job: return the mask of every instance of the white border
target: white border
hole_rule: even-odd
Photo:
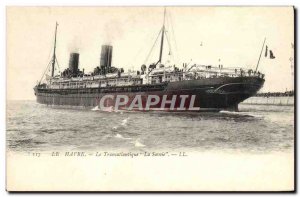
[[[206,0],[202,1],[190,0],[128,0],[124,1],[118,0],[103,0],[99,1],[95,0],[74,0],[70,1],[64,0],[43,0],[45,1],[31,0],[24,1],[18,0],[2,0],[0,3],[0,29],[0,35],[2,42],[0,49],[1,61],[0,72],[1,84],[0,88],[1,92],[0,96],[1,102],[0,101],[1,115],[0,131],[1,133],[1,144],[0,148],[1,152],[0,167],[0,171],[1,175],[0,180],[0,195],[5,196],[9,195],[5,190],[5,136],[6,128],[5,130],[6,104],[6,6],[49,6],[47,5],[56,6],[141,6],[145,5],[148,6],[159,6],[166,5],[170,6],[175,5],[182,6],[186,5],[191,6],[256,6],[264,6],[262,5],[271,6],[294,5],[298,10],[298,16],[299,14],[300,5],[299,0],[253,0],[249,1],[235,0]],[[296,20],[297,26],[299,25],[299,20]],[[100,194],[103,195],[107,195],[111,196],[111,194]],[[296,55],[299,57],[299,50]],[[36,196],[40,196],[43,194],[37,194]],[[300,35],[297,31],[297,37]],[[296,86],[298,90],[298,81]],[[260,194],[257,196],[261,196],[264,194]],[[59,197],[63,194],[58,194]],[[86,194],[78,194],[81,195],[88,195]],[[207,195],[206,193],[201,195]],[[26,194],[29,195],[34,195],[32,194]],[[121,195],[119,194],[113,194],[116,195]],[[295,44],[298,46],[298,43]]]

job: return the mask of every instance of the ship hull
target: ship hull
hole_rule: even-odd
[[[89,108],[93,108],[97,106],[101,109],[110,110],[127,110],[150,111],[154,110],[167,111],[209,111],[232,110],[237,110],[238,104],[248,98],[256,94],[258,90],[264,85],[264,79],[256,77],[238,77],[234,78],[226,77],[215,78],[173,82],[151,85],[145,85],[121,87],[90,88],[78,89],[46,89],[35,87],[35,93],[38,103],[50,105],[69,106],[81,106]],[[150,101],[151,103],[147,105]]]

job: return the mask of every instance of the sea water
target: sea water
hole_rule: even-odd
[[[43,151],[102,151],[107,150],[114,151],[158,151],[162,150],[177,151],[195,151],[199,152],[210,151],[222,152],[227,151],[235,151],[261,153],[274,151],[291,152],[294,148],[294,106],[251,105],[243,104],[239,106],[240,112],[234,112],[225,111],[217,112],[146,112],[108,111],[104,112],[97,109],[85,109],[51,106],[39,104],[34,101],[7,101],[6,144],[8,150],[18,152]]]

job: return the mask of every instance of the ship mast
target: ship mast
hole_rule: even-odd
[[[166,7],[164,10],[164,17],[162,31],[161,43],[160,50],[159,60],[158,60],[157,64],[160,63],[161,63],[163,50],[164,37],[165,31],[165,21],[166,11]]]
[[[53,56],[52,61],[52,71],[51,76],[54,77],[54,70],[56,58],[56,42],[57,28],[58,24],[56,21],[55,33],[54,48]]]
[[[261,57],[264,47],[266,39],[266,37],[264,40],[260,54],[256,67],[255,72],[257,72],[260,61]]]

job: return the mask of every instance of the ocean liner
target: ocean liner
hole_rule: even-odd
[[[162,60],[162,56],[164,48],[164,40],[166,35],[165,18],[166,12],[165,10],[163,24],[159,34],[160,38],[160,47],[158,61],[147,66],[144,63],[139,71],[126,71],[122,68],[117,68],[112,66],[112,57],[113,47],[110,45],[102,45],[100,59],[100,65],[95,68],[93,72],[87,73],[79,69],[79,53],[70,53],[69,67],[58,75],[54,75],[55,65],[57,61],[55,52],[56,46],[57,24],[56,22],[55,33],[54,50],[52,59],[49,63],[47,68],[52,67],[51,76],[47,76],[44,83],[41,79],[34,88],[35,95],[38,103],[50,105],[77,106],[81,106],[89,108],[97,108],[101,110],[129,110],[148,111],[153,110],[176,111],[203,111],[238,110],[238,104],[248,98],[256,94],[264,83],[264,74],[260,73],[257,69],[259,62],[260,56],[255,70],[238,68],[226,68],[221,65],[216,66],[196,64],[190,65],[184,62],[181,66],[163,64]]]

